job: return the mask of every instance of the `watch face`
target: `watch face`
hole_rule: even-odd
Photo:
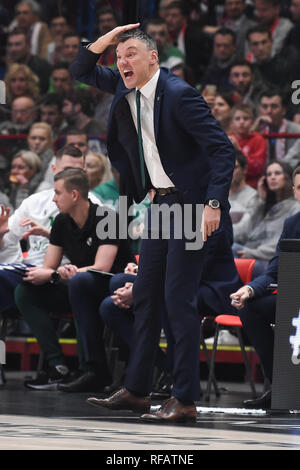
[[[220,204],[218,200],[214,199],[209,201],[209,205],[213,208],[216,209],[220,207]]]
[[[52,280],[54,281],[58,281],[60,280],[60,276],[58,272],[56,271],[54,271],[51,275]]]

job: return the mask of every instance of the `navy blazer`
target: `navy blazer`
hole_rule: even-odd
[[[279,241],[277,245],[276,253],[272,260],[269,262],[268,267],[265,272],[253,280],[249,284],[255,291],[255,296],[260,297],[266,294],[268,286],[273,283],[277,283],[278,273],[278,266],[280,246],[280,241],[283,239],[300,239],[300,211],[293,216],[289,217],[285,220],[283,230],[280,237]]]
[[[222,206],[228,208],[228,197],[235,161],[235,151],[230,141],[213,117],[207,104],[198,92],[184,81],[173,74],[167,69],[161,68],[156,90],[154,109],[154,126],[156,142],[162,165],[166,173],[181,193],[185,203],[204,203],[210,199],[218,199]],[[125,97],[131,90],[126,88],[118,70],[97,66],[98,55],[81,46],[78,56],[70,68],[72,76],[81,82],[88,84],[115,95],[110,112],[108,126],[107,143],[108,155],[112,164],[120,173],[125,182],[127,195],[131,194],[136,202],[140,202],[152,186],[148,176],[145,190],[141,184],[137,134],[131,114],[129,105]]]

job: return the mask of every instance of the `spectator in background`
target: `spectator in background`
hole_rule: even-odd
[[[73,128],[65,132],[65,145],[72,145],[79,149],[85,157],[85,156],[89,149],[88,142],[88,137],[86,133],[81,130]]]
[[[9,200],[14,209],[17,209],[25,198],[34,193],[40,191],[39,185],[40,179],[38,175],[42,168],[42,165],[38,155],[33,152],[23,150],[15,155],[12,160],[9,178],[10,185],[9,194]]]
[[[212,41],[210,36],[204,32],[203,25],[197,21],[189,21],[185,2],[175,1],[168,3],[165,7],[163,17],[165,19],[169,33],[171,43],[184,54],[185,64],[192,68],[197,82],[201,82],[207,66],[209,63],[212,51]]]
[[[45,174],[54,157],[53,146],[53,135],[51,127],[48,123],[38,122],[32,125],[27,138],[27,142],[30,150],[38,155],[41,161],[42,166],[40,172],[40,186],[42,190],[47,189],[52,186],[50,182],[43,181]]]
[[[300,0],[293,0],[291,1],[290,10],[291,16],[294,23],[293,27],[289,32],[285,40],[284,46],[287,47],[292,47],[296,49],[296,50],[300,50]]]
[[[85,157],[85,170],[87,174],[89,179],[90,188],[91,192],[93,189],[101,184],[106,182],[111,179],[110,163],[106,156],[96,152],[88,151]]]
[[[45,253],[49,243],[50,231],[54,220],[59,211],[53,200],[54,194],[53,186],[51,189],[39,192],[38,194],[33,194],[24,200],[18,209],[10,216],[8,211],[0,213],[0,263],[22,263],[25,268],[31,266],[42,266],[43,264]],[[23,275],[18,271],[12,271],[0,270],[0,312],[10,308],[16,308],[14,301],[14,289],[19,283],[23,281]],[[84,160],[81,152],[72,146],[65,146],[58,152],[52,168],[53,173],[56,174],[67,168],[83,168],[84,164]],[[28,255],[25,260],[23,259],[19,243],[22,238],[28,239],[29,245]],[[91,193],[88,194],[92,202],[97,203],[97,198]],[[70,261],[64,256],[63,263],[64,264]]]
[[[36,153],[39,155],[47,149],[52,148],[53,144],[53,136],[51,127],[48,123],[38,122],[32,125],[29,132],[27,139],[28,145],[31,151]]]
[[[258,180],[264,172],[267,159],[267,143],[265,138],[258,132],[251,132],[250,130],[254,122],[254,111],[249,105],[242,104],[234,106],[231,112],[231,118],[230,131],[231,133],[237,141],[240,149],[246,157],[248,162],[247,168],[246,183],[255,188],[256,188]]]
[[[79,88],[72,90],[65,94],[63,100],[63,106],[62,111],[66,120],[71,128],[74,127],[89,135],[97,135],[101,134],[101,128],[97,120],[93,118],[95,110],[93,96],[88,89]]]
[[[113,9],[108,6],[104,6],[97,13],[98,22],[97,27],[98,25],[98,31],[96,35],[98,37],[103,35],[115,28],[118,24],[118,20],[116,15]],[[100,65],[111,66],[116,67],[116,60],[115,47],[116,46],[112,45],[100,56],[98,64]]]
[[[271,34],[272,40],[272,45],[271,56],[273,57],[282,51],[285,39],[290,31],[293,27],[293,23],[288,19],[280,16],[281,0],[254,0],[254,4],[255,8],[256,16],[258,23],[268,28]]]
[[[207,84],[201,92],[202,96],[205,100],[210,108],[211,110],[214,106],[217,93],[217,89],[216,85],[211,85]]]
[[[276,246],[286,218],[298,212],[300,208],[298,201],[294,199],[292,185],[292,170],[290,166],[283,162],[274,162],[267,165],[264,175],[260,179],[257,186],[258,196],[256,207],[251,216],[251,226],[242,244],[234,243],[232,247],[234,256],[242,258],[253,258],[257,260],[254,269],[255,277],[266,269],[268,262],[274,257],[276,250]]]
[[[57,94],[63,94],[70,91],[73,87],[74,83],[69,70],[69,64],[65,63],[58,63],[53,66],[50,78],[50,83],[49,92],[53,92]]]
[[[118,212],[119,210],[119,200],[120,192],[119,188],[120,182],[120,177],[119,173],[115,168],[111,167],[112,178],[108,181],[104,183],[104,182],[93,188],[93,192],[100,201],[104,205]]]
[[[153,18],[148,20],[145,27],[145,31],[155,40],[157,46],[159,57],[159,61],[160,65],[171,69],[175,66],[179,64],[183,64],[185,60],[184,55],[181,51],[170,42],[169,38],[169,34],[166,22],[161,18]]]
[[[202,83],[203,89],[208,84],[213,84],[220,88],[229,86],[229,74],[231,65],[236,59],[236,35],[230,28],[221,28],[215,33],[213,43],[213,54],[209,65],[204,75]]]
[[[84,160],[89,148],[88,143],[88,139],[87,134],[79,130],[74,128],[75,129],[66,130],[65,134],[61,135],[58,142],[59,146],[59,153],[62,146],[73,146],[77,148],[82,153]],[[53,187],[54,183],[53,174],[53,165],[55,165],[56,157],[57,156],[53,156],[44,175],[43,179],[44,183]]]
[[[176,75],[181,78],[189,84],[194,87],[196,87],[196,82],[195,77],[193,71],[188,65],[182,63],[172,67],[171,71]]]
[[[47,48],[51,40],[51,36],[47,24],[40,21],[40,7],[39,3],[33,0],[21,0],[16,7],[16,18],[11,27],[15,27],[14,23],[27,35],[30,41],[30,46],[31,54],[36,55],[42,58],[47,58]]]
[[[245,59],[237,60],[231,65],[229,75],[229,83],[232,88],[238,95],[242,103],[250,105],[256,108],[259,101],[259,98],[262,92],[266,90],[269,87],[262,80],[255,76],[252,64]]]
[[[234,95],[231,91],[226,90],[224,91],[219,91],[215,98],[214,104],[212,108],[212,113],[215,118],[226,133],[230,132],[231,110],[236,103]]]
[[[268,84],[286,89],[289,93],[291,89],[291,84],[293,80],[298,78],[299,70],[299,51],[292,49],[286,49],[281,53],[279,52],[272,56],[272,35],[268,28],[261,26],[257,26],[250,29],[247,34],[249,44],[249,48],[252,54],[252,58],[248,57],[253,64],[253,69],[255,74]]]
[[[29,40],[25,33],[21,30],[17,30],[10,32],[7,38],[6,55],[6,66],[8,69],[10,65],[14,63],[25,64],[39,77],[39,84],[41,95],[47,92],[49,85],[49,79],[51,72],[51,65],[44,59],[31,53],[30,44]]]
[[[237,57],[245,58],[248,51],[247,37],[246,36],[248,29],[256,24],[256,22],[247,16],[246,12],[247,6],[246,0],[225,0],[224,7],[224,17],[222,21],[222,26],[232,29],[236,33],[236,37]]]
[[[262,396],[244,401],[243,404],[246,408],[257,408],[262,409],[271,407],[271,390],[273,365],[274,337],[274,323],[276,328],[276,319],[275,315],[276,311],[277,296],[269,288],[270,284],[278,283],[278,269],[280,246],[281,239],[300,239],[299,225],[300,217],[300,211],[292,217],[288,218],[284,221],[283,230],[278,240],[275,257],[271,260],[265,273],[233,293],[230,296],[233,306],[241,312],[239,314],[242,321],[245,332],[251,344],[255,349],[260,359],[266,380],[265,383],[265,391]],[[293,181],[294,185],[293,189],[295,198],[300,202],[300,168],[298,167],[293,174]]]
[[[63,39],[63,36],[68,32],[69,26],[65,17],[61,16],[54,16],[50,21],[50,32],[52,40],[48,46],[47,55],[47,59],[50,64],[53,65],[61,60]]]
[[[229,194],[229,202],[231,207],[230,211],[233,227],[233,237],[235,242],[240,243],[246,238],[251,222],[251,215],[257,203],[257,191],[246,183],[246,179],[248,162],[246,156],[240,151],[236,151],[236,162]]]
[[[164,19],[167,25],[168,30],[171,43],[179,49],[183,53],[184,57],[186,53],[185,42],[185,37],[187,26],[187,16],[185,7],[183,2],[177,1],[171,2],[165,7],[164,12]]]
[[[50,241],[44,260],[43,267],[29,268],[22,284],[18,285],[15,292],[16,303],[37,338],[49,364],[54,372],[53,376],[39,377],[35,380],[26,382],[26,386],[33,389],[50,389],[68,374],[68,369],[48,313],[54,310],[59,312],[72,311],[74,315],[77,335],[82,344],[86,368],[80,379],[81,388],[77,391],[99,391],[111,382],[110,372],[107,364],[104,343],[102,338],[103,327],[98,314],[99,303],[109,294],[108,287],[109,276],[102,276],[94,272],[89,272],[90,268],[114,273],[122,271],[132,257],[126,241],[111,236],[104,240],[97,236],[97,226],[105,216],[98,214],[98,205],[92,203],[88,198],[89,186],[88,178],[83,170],[69,168],[55,175],[55,195],[53,199],[60,211],[51,228]],[[68,257],[71,264],[60,266],[64,254]]]
[[[286,104],[284,95],[279,91],[271,89],[262,93],[260,98],[258,114],[259,114],[253,125],[252,129],[261,133],[295,133],[300,134],[300,125],[285,118],[286,112]],[[268,140],[268,161],[284,161],[290,164],[293,168],[298,165],[300,157],[300,152],[299,139],[295,138],[273,138]]]
[[[81,40],[80,36],[76,33],[72,32],[69,32],[64,34],[62,42],[61,57],[62,62],[67,62],[65,63],[71,64],[76,58],[78,54],[80,43],[81,45]]]
[[[36,120],[38,116],[37,105],[33,98],[26,96],[22,96],[16,98],[12,101],[11,108],[12,113],[11,120],[3,122],[0,126],[0,134],[6,135],[9,134],[27,134],[31,126]]]
[[[62,112],[62,105],[63,103],[62,98],[60,95],[53,93],[48,93],[44,98],[41,104],[40,109],[40,121],[46,123],[50,125],[53,133],[53,140],[55,141],[64,131],[67,126],[64,116]]]
[[[32,97],[37,102],[40,96],[39,79],[37,75],[33,73],[29,67],[24,64],[15,63],[10,66],[5,76],[6,92],[6,100],[7,104],[10,104],[14,98],[22,96],[28,96]]]
[[[107,128],[110,109],[114,97],[115,96],[111,94],[102,90],[93,89],[97,91],[94,98],[95,102],[95,106],[94,117],[98,123],[100,130],[100,135],[105,135],[107,132]]]

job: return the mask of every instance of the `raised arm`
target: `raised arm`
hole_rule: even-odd
[[[88,49],[93,52],[97,54],[100,54],[104,52],[108,47],[112,45],[116,45],[116,38],[121,34],[127,31],[128,30],[134,29],[139,27],[140,23],[135,23],[137,24],[131,24],[119,26],[110,31],[104,35],[99,37],[96,41],[89,45]]]
[[[139,23],[115,27],[117,28],[100,37],[86,48],[81,46],[79,52],[77,59],[70,65],[70,71],[73,77],[78,81],[95,87],[99,89],[115,95],[116,88],[119,82],[120,76],[118,71],[109,67],[97,66],[100,54],[104,52],[108,47],[116,43],[116,38],[122,33],[130,29],[138,28]]]

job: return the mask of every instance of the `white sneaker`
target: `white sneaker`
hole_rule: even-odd
[[[234,346],[239,345],[239,341],[237,337],[229,332],[228,330],[220,330],[218,337],[218,345],[229,345]],[[214,342],[214,337],[212,337],[205,340],[205,343],[209,345],[210,344],[212,345]]]

